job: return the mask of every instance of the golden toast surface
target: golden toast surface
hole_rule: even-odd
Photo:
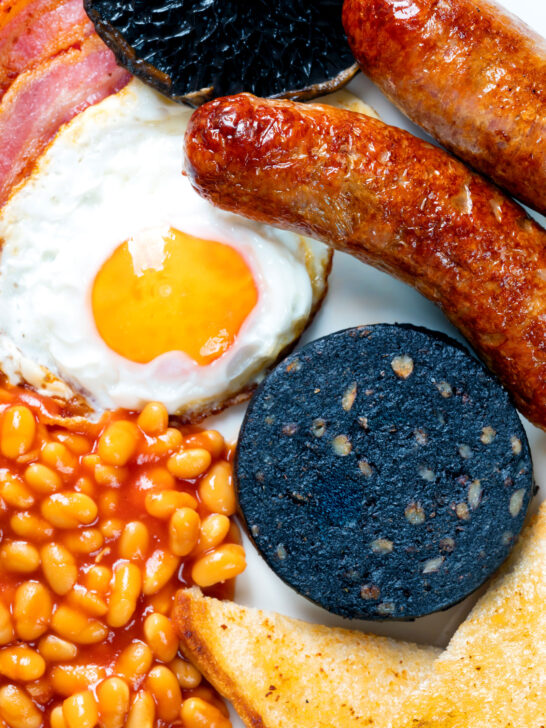
[[[186,655],[218,690],[231,701],[248,728],[386,728],[397,709],[430,671],[439,650],[347,630],[329,628],[205,597],[196,588],[178,592],[174,615]]]
[[[546,728],[546,502],[539,513],[524,532],[507,564],[455,634],[446,650],[435,663],[433,672],[409,699],[393,722],[393,728]]]

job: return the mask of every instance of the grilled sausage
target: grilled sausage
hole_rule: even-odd
[[[520,21],[488,0],[345,0],[343,11],[344,24],[351,48],[362,69],[405,114],[439,140],[443,145],[532,207],[546,215],[546,41],[534,33]]]
[[[524,210],[489,183],[447,153],[399,129],[363,115],[317,104],[307,105],[278,100],[264,100],[243,94],[210,102],[194,113],[186,135],[186,168],[195,189],[212,203],[250,218],[315,237],[409,283],[442,308],[513,395],[516,404],[529,419],[546,429],[546,232],[526,215]]]

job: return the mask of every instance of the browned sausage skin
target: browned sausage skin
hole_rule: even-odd
[[[313,236],[409,283],[441,307],[510,390],[519,409],[535,423],[546,429],[546,232],[527,217],[523,209],[447,153],[399,129],[363,115],[321,105],[305,105],[287,101],[259,99],[245,94],[212,101],[194,112],[186,136],[186,169],[196,190],[214,204],[257,220]]]
[[[546,41],[534,33],[520,21],[495,4],[486,0],[344,0],[343,21],[351,48],[362,69],[401,110],[449,149],[535,209],[546,214]]]

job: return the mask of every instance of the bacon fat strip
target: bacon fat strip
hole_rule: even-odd
[[[210,102],[194,112],[186,136],[186,168],[193,185],[202,196],[218,206],[256,220],[315,237],[409,283],[440,306],[512,393],[517,406],[531,421],[546,429],[546,232],[526,215],[523,209],[447,153],[399,129],[363,115],[317,104],[307,105],[279,100],[264,100],[243,94]]]
[[[39,156],[61,126],[86,108],[121,89],[131,78],[129,73],[117,65],[113,54],[95,34],[81,44],[81,48],[74,47],[31,70],[21,74],[6,93],[0,105],[0,205],[4,203],[12,190],[31,170]]]
[[[94,32],[94,27],[84,11],[82,0],[0,0],[0,98],[20,73],[33,67],[64,50],[80,43]]]
[[[443,145],[532,207],[546,215],[546,41],[513,16],[489,0],[344,0],[343,21],[351,48],[362,69],[406,115],[440,141]]]

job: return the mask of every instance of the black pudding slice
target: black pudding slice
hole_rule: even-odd
[[[506,392],[485,368],[460,345],[446,336],[408,325],[377,325],[344,330],[311,343],[281,363],[254,394],[241,430],[235,467],[240,507],[248,532],[266,561],[284,581],[308,599],[339,615],[364,619],[411,619],[450,607],[479,587],[506,558],[521,528],[534,489],[530,451],[524,430]]]

